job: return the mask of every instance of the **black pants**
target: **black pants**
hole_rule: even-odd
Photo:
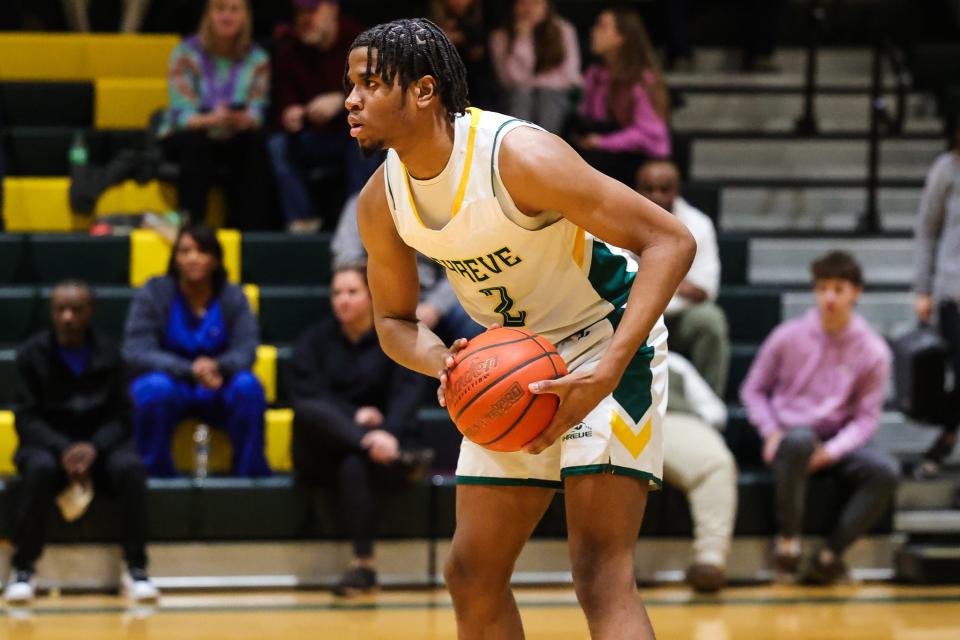
[[[42,552],[46,537],[46,525],[50,511],[54,506],[56,497],[67,485],[67,478],[56,455],[45,449],[31,446],[21,446],[14,457],[21,483],[15,514],[13,540],[16,550],[12,561],[16,570],[31,570]],[[122,530],[122,544],[124,557],[130,567],[146,568],[146,471],[140,459],[131,447],[121,447],[95,460],[91,473],[95,492],[118,498],[120,510],[118,521]]]
[[[354,422],[352,408],[323,401],[303,401],[296,403],[293,430],[292,453],[294,471],[298,484],[335,487],[340,511],[352,540],[355,557],[371,558],[381,513],[389,497],[405,484],[404,474],[394,465],[382,465],[372,462],[360,443],[367,430]]]
[[[944,432],[940,439],[944,444],[934,457],[941,459],[949,455],[953,447],[960,424],[960,305],[953,301],[946,301],[939,304],[939,329],[949,349],[949,359],[954,375],[954,381],[953,388],[946,402],[944,420]]]
[[[839,476],[840,482],[851,486],[853,493],[843,509],[827,544],[839,556],[858,538],[869,530],[891,504],[899,479],[899,465],[889,454],[870,447],[865,447],[855,451],[838,461],[831,467]],[[777,451],[772,465],[776,486],[777,513],[781,536],[794,537],[801,534],[806,494],[809,461],[820,441],[817,435],[809,428],[791,428],[786,433]]]
[[[204,130],[181,130],[162,140],[165,155],[180,166],[178,182],[178,207],[189,213],[193,221],[202,222],[206,216],[209,192],[219,167],[225,167],[228,173],[224,184],[226,195],[227,213],[226,226],[246,230],[268,228],[267,204],[269,172],[265,140],[261,132],[253,130],[241,132],[224,140],[210,138]]]

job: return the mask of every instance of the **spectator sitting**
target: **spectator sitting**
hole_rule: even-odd
[[[645,163],[637,173],[637,191],[666,210],[673,213],[689,230],[697,242],[697,252],[692,266],[666,309],[664,314],[670,337],[671,349],[689,358],[717,395],[723,397],[729,370],[730,346],[727,321],[723,311],[715,302],[719,290],[721,267],[715,229],[709,217],[688,203],[680,194],[679,170],[670,160],[656,160]]]
[[[772,467],[775,478],[779,534],[775,548],[775,565],[780,573],[792,573],[798,570],[807,476],[822,469],[831,468],[855,490],[844,508],[826,545],[812,557],[806,577],[809,582],[829,584],[845,576],[842,557],[847,548],[873,525],[890,505],[898,482],[898,464],[888,453],[867,446],[877,429],[889,378],[891,356],[885,341],[853,310],[862,292],[862,272],[856,261],[848,253],[836,251],[819,258],[811,266],[817,306],[800,318],[784,322],[766,339],[741,388],[741,398],[751,421],[763,438],[763,460]]]
[[[94,311],[93,293],[85,283],[68,280],[54,287],[51,297],[52,330],[41,331],[26,342],[17,353],[18,380],[15,391],[16,428],[19,439],[15,460],[21,482],[13,526],[13,576],[3,595],[10,603],[26,603],[34,598],[33,578],[36,562],[42,554],[49,512],[60,492],[69,485],[67,496],[77,496],[69,520],[81,515],[94,489],[118,497],[123,515],[116,521],[122,530],[123,553],[127,566],[124,582],[129,596],[135,600],[155,600],[159,593],[146,574],[146,472],[130,441],[129,413],[119,350],[104,336],[89,329]]]
[[[495,93],[489,60],[487,54],[487,44],[488,38],[484,21],[483,0],[431,0],[431,19],[442,28],[457,49],[465,66],[468,85],[468,94],[473,104],[487,106],[492,104],[495,98]]]
[[[363,157],[356,143],[349,135],[344,106],[343,74],[350,45],[362,29],[352,21],[340,15],[338,0],[294,0],[296,15],[293,29],[282,29],[278,38],[274,63],[273,95],[278,130],[269,138],[269,149],[273,170],[279,186],[284,215],[288,230],[296,232],[314,232],[320,228],[320,221],[309,199],[305,171],[324,163],[346,169],[346,190],[348,195],[359,191],[383,159],[379,154],[372,158]]]
[[[667,358],[670,386],[664,432],[664,480],[687,494],[694,526],[694,562],[688,569],[687,580],[696,591],[706,593],[716,592],[726,583],[725,570],[737,509],[737,468],[733,457],[717,430],[725,427],[727,414],[725,405],[689,362],[672,350]]]
[[[233,473],[242,476],[264,476],[270,474],[264,456],[264,412],[266,408],[264,389],[251,371],[259,338],[258,324],[240,287],[226,282],[222,248],[214,232],[205,226],[182,229],[176,240],[167,275],[151,279],[135,295],[126,324],[123,354],[135,377],[130,389],[135,408],[134,431],[136,446],[152,476],[175,476],[171,450],[174,427],[188,415],[225,428],[233,447]]]
[[[956,189],[960,181],[960,113],[953,116],[951,148],[936,159],[928,172],[915,225],[914,276],[915,309],[920,322],[931,322],[934,318],[934,309],[941,334],[948,345],[955,380],[951,398],[945,405],[953,409],[944,418],[944,429],[917,467],[915,474],[920,477],[937,475],[940,463],[954,450],[960,425],[960,190]]]
[[[460,338],[473,338],[482,332],[483,328],[471,319],[463,309],[446,277],[446,269],[435,262],[418,253],[417,260],[421,297],[417,310],[417,318],[433,331],[448,345]],[[334,271],[347,266],[366,263],[367,255],[361,240],[357,222],[357,193],[346,202],[331,244]]]
[[[655,58],[655,54],[641,19],[635,12],[624,9],[602,11],[591,32],[591,50],[603,61],[589,67],[585,75],[583,98],[575,141],[585,160],[602,172],[631,186],[638,166],[648,158],[668,158],[672,150],[668,127],[669,115],[669,100],[666,85]]]
[[[251,42],[251,12],[248,0],[208,0],[198,33],[179,44],[171,53],[169,75],[169,106],[159,132],[165,155],[179,164],[178,191],[178,207],[191,214],[193,220],[202,221],[206,215],[208,196],[216,166],[224,165],[230,173],[225,184],[227,199],[227,225],[243,229],[264,227],[266,206],[266,151],[261,129],[268,102],[269,82],[269,57],[262,48]]]
[[[296,480],[305,484],[334,484],[338,491],[340,509],[353,541],[353,565],[334,590],[339,596],[372,590],[377,585],[373,545],[379,516],[386,498],[401,484],[410,464],[424,463],[421,454],[403,450],[416,435],[416,414],[426,379],[392,361],[381,350],[373,324],[372,303],[363,267],[343,267],[335,273],[331,286],[334,317],[307,330],[297,343],[292,364],[292,404],[295,412],[292,452]]]
[[[561,133],[571,109],[570,90],[581,85],[579,44],[574,26],[556,14],[550,0],[515,0],[509,24],[504,28],[494,31],[490,37],[490,56],[504,97],[506,113],[536,123],[552,133]]]

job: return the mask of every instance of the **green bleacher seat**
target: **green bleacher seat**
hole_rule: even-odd
[[[723,234],[718,237],[718,246],[721,262],[721,277],[722,285],[746,285],[748,281],[749,251],[749,237]]]
[[[739,402],[739,390],[759,349],[757,345],[740,345],[734,344],[731,350],[731,357],[726,394],[726,401]]]
[[[50,126],[86,128],[92,126],[94,111],[94,88],[91,82],[0,82],[0,113],[5,127],[22,126]]]
[[[13,400],[13,391],[16,381],[16,361],[15,363],[16,351],[13,349],[0,349],[0,406],[7,406],[11,404]]]
[[[79,278],[95,285],[124,285],[129,282],[130,244],[128,237],[95,237],[67,234],[35,234],[30,237],[29,263],[36,284],[52,284],[64,279]]]
[[[0,333],[0,345],[16,345],[23,341],[25,337],[34,331],[38,317],[36,313],[37,309],[37,291],[32,287],[5,287],[0,289]]]
[[[248,233],[243,233],[241,250],[242,260],[243,281],[261,285],[327,285],[331,278],[330,269],[329,234],[306,236],[292,235],[280,233]]]
[[[327,287],[302,287],[272,286],[260,288],[260,312],[261,338],[264,342],[273,344],[294,342],[307,327],[330,314],[328,291]],[[245,254],[242,262],[248,262]]]
[[[718,298],[718,303],[726,313],[730,329],[730,337],[733,342],[756,344],[762,342],[781,320],[781,300],[779,291],[754,287],[728,287],[722,289]]]
[[[27,236],[22,234],[6,234],[0,233],[0,285],[7,285],[23,281],[25,275],[26,262],[25,257],[27,253]]]

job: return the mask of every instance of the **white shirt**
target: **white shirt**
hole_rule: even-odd
[[[707,300],[715,301],[719,291],[721,267],[715,229],[711,220],[707,215],[691,205],[681,197],[676,197],[673,206],[673,213],[687,228],[693,236],[697,244],[696,256],[685,280],[702,289],[707,293]],[[665,310],[665,315],[670,316],[686,310],[696,303],[675,294]]]
[[[724,429],[727,419],[727,409],[723,402],[713,391],[692,364],[682,356],[673,351],[668,351],[667,363],[670,374],[680,376],[683,383],[683,391],[688,404],[703,421],[719,429]]]

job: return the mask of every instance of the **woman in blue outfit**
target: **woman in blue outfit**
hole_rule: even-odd
[[[134,431],[136,446],[151,476],[172,476],[176,474],[171,455],[173,429],[184,417],[194,417],[227,430],[233,449],[233,473],[242,476],[261,476],[270,474],[263,452],[263,419],[266,403],[263,387],[251,371],[260,337],[257,322],[240,287],[227,282],[222,249],[214,231],[201,225],[183,229],[176,240],[167,275],[151,279],[135,295],[125,328],[124,359],[135,377],[130,390],[135,408]]]

